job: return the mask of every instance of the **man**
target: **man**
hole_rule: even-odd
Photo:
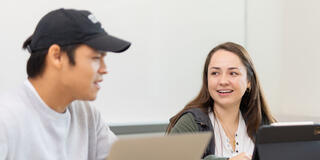
[[[100,88],[99,83],[102,82],[102,75],[107,74],[106,66],[104,62],[104,58],[107,52],[122,52],[129,48],[130,43],[112,36],[106,33],[97,20],[89,11],[68,9],[59,9],[51,12],[44,16],[40,21],[31,37],[26,40],[23,45],[23,49],[28,49],[31,55],[27,64],[27,70],[28,78],[23,85],[9,93],[4,94],[0,96],[0,160],[85,160],[101,160],[106,158],[112,143],[116,140],[116,137],[105,124],[99,112],[89,105],[87,101],[95,99],[98,91]]]

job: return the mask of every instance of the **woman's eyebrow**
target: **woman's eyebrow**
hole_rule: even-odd
[[[214,66],[209,69],[212,69],[221,70],[221,68],[220,67],[216,67]]]
[[[240,70],[240,67],[229,67],[228,70]]]
[[[240,67],[228,67],[228,70],[240,70]],[[221,68],[220,67],[216,67],[214,66],[209,69],[212,69],[221,70]]]

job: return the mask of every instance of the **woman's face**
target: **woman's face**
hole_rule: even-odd
[[[248,82],[247,77],[246,67],[242,63],[239,57],[235,54],[229,51],[221,49],[215,52],[212,56],[208,68],[208,88],[210,95],[214,101],[215,106],[225,107],[229,107],[240,106],[241,99],[244,94],[246,89],[250,87],[250,83]]]

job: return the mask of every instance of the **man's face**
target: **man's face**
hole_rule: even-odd
[[[64,66],[61,75],[60,79],[64,89],[67,95],[65,96],[70,96],[74,100],[92,100],[96,99],[97,93],[100,88],[99,83],[102,82],[102,75],[107,74],[106,67],[104,60],[106,54],[97,51],[86,45],[81,45],[75,50],[74,57],[75,61],[75,65],[70,64],[68,58],[64,58],[64,63],[63,61]],[[67,56],[65,53],[63,56]]]

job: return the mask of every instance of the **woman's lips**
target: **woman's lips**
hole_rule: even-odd
[[[233,90],[229,89],[219,89],[221,90],[217,90],[218,94],[222,96],[224,96],[232,94]]]

